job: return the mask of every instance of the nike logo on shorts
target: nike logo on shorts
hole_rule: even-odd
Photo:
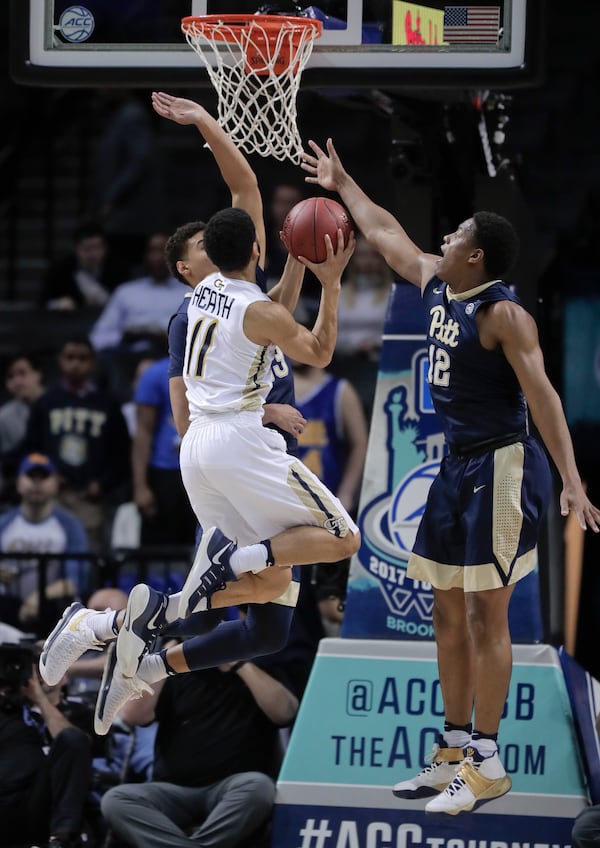
[[[483,485],[473,487],[473,493],[477,493],[478,492],[486,486],[488,484],[481,484]]]

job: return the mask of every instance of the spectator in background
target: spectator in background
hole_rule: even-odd
[[[2,499],[12,500],[14,496],[13,488],[19,457],[21,444],[24,438],[32,404],[44,391],[41,366],[36,356],[26,354],[17,354],[9,359],[5,372],[5,385],[11,399],[0,407],[0,450]]]
[[[381,255],[367,241],[362,235],[357,234],[356,250],[349,263],[343,281],[338,310],[338,337],[333,366],[336,373],[349,379],[357,390],[369,419],[372,408],[387,306],[394,278],[393,273]]]
[[[95,165],[95,215],[103,225],[111,252],[126,263],[127,273],[122,279],[131,278],[136,272],[149,233],[169,230],[171,223],[167,218],[165,198],[169,196],[165,182],[165,171],[161,156],[153,114],[144,100],[135,93],[127,90],[112,89],[101,92],[99,108],[105,107],[104,130],[97,143]]]
[[[156,232],[147,241],[145,255],[146,275],[119,285],[112,294],[102,313],[91,330],[90,339],[98,355],[99,366],[108,387],[123,402],[130,397],[130,389],[136,362],[143,356],[158,358],[164,356],[167,350],[167,330],[170,317],[178,308],[187,287],[169,274],[164,253],[167,236]]]
[[[108,251],[105,234],[101,226],[94,222],[87,222],[78,227],[74,234],[74,243],[72,252],[52,264],[45,274],[41,296],[41,305],[49,309],[64,310],[72,310],[83,307],[102,308],[108,300],[110,293],[126,276],[127,268],[120,260]]]
[[[145,371],[158,359],[152,356],[142,356],[137,362],[135,369],[131,387],[132,391],[130,397],[122,404],[121,409],[127,424],[128,431],[131,439],[133,439],[135,435],[137,427],[137,412],[136,403],[134,399],[136,390],[140,380]]]
[[[313,471],[340,500],[349,512],[356,513],[366,454],[368,434],[367,424],[358,393],[347,380],[335,377],[322,368],[293,363],[297,407],[306,420],[306,425],[298,437],[298,456],[309,469]]]
[[[378,362],[381,345],[388,300],[394,278],[391,270],[379,252],[373,248],[363,236],[358,234],[356,241],[356,250],[349,263],[344,278],[340,297],[338,319],[338,339],[335,352],[349,355],[360,354],[371,358]]]
[[[20,505],[0,516],[0,550],[4,555],[15,553],[50,554],[85,553],[88,548],[86,533],[81,523],[75,515],[57,506],[56,500],[59,484],[56,468],[47,455],[32,453],[21,462],[16,484],[21,500]],[[46,610],[43,621],[39,621],[39,562],[37,558],[11,560],[3,557],[0,567],[0,586],[3,590],[3,619],[9,618],[11,606],[19,616],[11,624],[45,633],[59,610],[76,597],[84,596],[87,590],[89,566],[87,562],[75,559],[59,560],[47,560],[45,577],[46,591]]]
[[[271,844],[265,827],[271,816],[282,752],[279,729],[290,725],[297,713],[298,701],[287,681],[285,650],[272,657],[233,663],[173,677],[154,684],[154,693],[125,704],[120,717],[129,724],[146,724],[156,718],[158,722],[153,781],[142,785],[122,785],[107,791],[102,802],[102,811],[110,826],[127,844],[144,848],[180,848],[204,845],[248,846],[266,848]]]
[[[96,351],[120,347],[126,350],[138,352],[151,349],[152,343],[155,339],[165,340],[170,316],[176,311],[187,288],[181,282],[170,276],[164,253],[167,235],[155,233],[147,239],[144,257],[147,272],[145,276],[123,283],[116,288],[90,334],[90,339]]]
[[[62,697],[61,684],[51,687],[41,682],[35,665],[29,680],[21,689],[15,684],[0,686],[3,708],[0,712],[0,814],[2,822],[0,845],[11,846],[35,843],[50,848],[78,848],[84,820],[84,812],[92,777],[92,749],[90,736],[81,725],[90,725],[90,711],[82,710]]]
[[[141,545],[194,545],[196,530],[196,520],[183,485],[179,465],[179,449],[181,440],[174,425],[169,394],[169,357],[159,360],[148,367],[141,376],[134,395],[137,414],[137,423],[132,445],[133,492],[135,502],[141,514]]]
[[[286,217],[290,210],[305,197],[304,186],[285,182],[277,184],[273,187],[270,202],[268,206],[266,218],[266,245],[265,272],[267,279],[267,287],[270,288],[279,281],[283,273],[288,253],[281,239],[280,234]]]
[[[298,437],[298,456],[337,496],[352,516],[356,515],[366,456],[368,437],[368,428],[360,397],[349,381],[332,376],[325,369],[294,363],[294,377],[297,407],[306,420],[306,425]],[[313,580],[315,593],[327,635],[335,635],[343,617],[349,561],[346,559],[335,565],[316,565]]]
[[[572,831],[571,838],[573,848],[599,848],[600,844],[600,804],[596,804],[584,808],[579,814],[575,820]]]
[[[126,499],[126,486],[130,480],[130,441],[127,427],[118,402],[111,394],[98,388],[91,380],[94,364],[94,355],[90,342],[85,338],[73,337],[65,341],[57,357],[60,379],[48,388],[33,405],[25,440],[26,450],[43,452],[53,459],[61,479],[59,502],[78,516],[86,529],[91,551],[100,551],[106,540],[106,529],[110,506]]]

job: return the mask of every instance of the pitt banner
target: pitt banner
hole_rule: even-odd
[[[348,581],[346,610],[341,631],[341,637],[407,640],[430,640],[434,638],[432,620],[433,595],[430,584],[406,578],[406,568],[431,483],[438,472],[445,450],[445,440],[431,401],[427,381],[428,360],[425,315],[418,287],[406,283],[394,284],[388,304],[358,517],[362,538],[361,549],[353,558]],[[530,643],[542,641],[542,631],[538,574],[536,570],[518,583],[511,599],[510,624],[513,642]]]

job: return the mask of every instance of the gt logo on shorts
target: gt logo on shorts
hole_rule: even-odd
[[[323,524],[324,529],[337,536],[344,536],[348,531],[348,527],[344,517],[342,516],[338,516],[327,519]]]

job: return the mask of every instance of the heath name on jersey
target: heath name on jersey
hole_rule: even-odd
[[[188,306],[188,320],[183,374],[191,419],[201,416],[244,411],[262,413],[262,407],[273,383],[272,362],[276,352],[274,345],[261,346],[248,339],[244,332],[244,317],[248,307],[257,302],[270,302],[270,298],[255,285],[244,280],[228,278],[216,271],[196,286]]]
[[[221,290],[224,286],[223,280],[217,279],[212,286],[201,284],[195,289],[192,298],[192,303],[198,308],[210,312],[218,317],[229,317],[234,299],[225,294]]]

